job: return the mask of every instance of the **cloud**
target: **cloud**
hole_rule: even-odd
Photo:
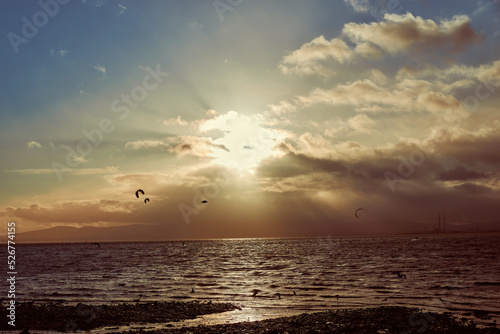
[[[82,0],[82,2],[88,4],[89,6],[99,8],[107,4],[108,1],[106,0]]]
[[[203,27],[203,25],[197,22],[193,21],[189,23],[189,26],[193,29],[199,29]]]
[[[468,89],[470,95],[476,95],[481,96],[495,91],[494,87],[500,87],[500,59],[486,64],[482,64],[478,66],[468,66],[461,64],[454,64],[449,67],[443,68],[427,65],[419,67],[413,67],[405,66],[398,70],[395,79],[402,82],[406,79],[415,80],[425,80],[429,82],[434,82],[434,90],[440,90],[444,93],[452,93],[461,90]]]
[[[456,213],[456,207],[484,221],[491,221],[497,203],[500,198],[500,184],[497,163],[492,159],[475,165],[457,160],[457,156],[448,154],[454,148],[459,151],[467,134],[455,134],[454,140],[439,144],[426,140],[413,142],[405,140],[382,147],[369,148],[358,143],[333,144],[318,136],[308,136],[309,146],[294,145],[291,149],[284,149],[285,155],[265,160],[257,170],[257,175],[261,181],[262,191],[266,193],[275,193],[297,206],[306,201],[309,207],[318,209],[324,201],[329,204],[329,210],[338,221],[346,210],[335,211],[335,207],[353,206],[353,203],[370,207],[370,216],[382,219],[397,216],[403,217],[411,211],[413,221],[427,221],[429,212],[443,212]],[[471,153],[485,142],[475,142],[481,131],[475,131],[469,139]],[[387,171],[397,176],[391,189],[386,176]],[[482,134],[491,140],[499,134],[493,134],[492,128]],[[325,146],[329,147],[319,156],[315,147]],[[486,150],[497,144],[494,139],[492,145],[480,153],[486,155]],[[409,164],[401,170],[402,162]]]
[[[494,62],[493,63],[479,66],[478,70],[477,71],[477,77],[479,80],[491,83],[498,87],[499,85],[500,87],[500,60],[498,60]]]
[[[484,178],[487,176],[481,172],[477,172],[469,170],[462,165],[457,165],[452,169],[444,171],[437,173],[437,179],[444,181],[450,181],[478,179]]]
[[[297,110],[297,106],[292,104],[288,101],[284,100],[285,101],[280,101],[279,104],[271,104],[267,105],[268,109],[264,112],[264,116],[280,116],[289,114],[294,112]]]
[[[53,56],[58,56],[63,57],[70,51],[68,50],[67,50],[59,48],[60,49],[51,49],[49,52],[50,55]]]
[[[403,160],[413,161],[413,172],[400,179],[407,181],[417,181],[431,187],[445,188],[449,185],[440,181],[463,181],[474,182],[483,186],[500,190],[500,183],[498,169],[500,165],[500,152],[493,147],[500,147],[500,122],[496,121],[490,127],[482,127],[469,131],[458,128],[453,131],[448,129],[441,129],[434,132],[428,138],[421,140],[413,140],[401,139],[397,143],[379,147],[368,147],[356,142],[334,143],[319,134],[303,134],[295,143],[281,144],[284,155],[267,159],[263,165],[259,168],[259,172],[266,177],[280,178],[280,174],[287,177],[322,172],[334,173],[341,172],[343,176],[354,180],[361,179],[368,183],[378,184],[378,187],[387,187],[385,176],[385,171],[391,171],[398,174],[398,169]]]
[[[190,155],[207,158],[214,157],[215,151],[219,150],[228,151],[228,149],[223,145],[215,143],[212,139],[207,137],[187,136],[175,136],[173,137],[169,137],[163,140],[143,140],[131,142],[127,142],[124,147],[128,150],[155,150],[166,151],[180,155]]]
[[[372,7],[369,0],[344,0],[345,3],[352,8],[357,12],[364,13],[368,12]]]
[[[349,125],[355,130],[362,133],[371,133],[372,131],[371,127],[372,127],[375,122],[366,115],[362,114],[360,114],[353,117],[348,120]]]
[[[180,115],[176,118],[171,118],[164,121],[163,122],[164,125],[170,125],[181,126],[185,126],[189,124],[186,121],[182,120]]]
[[[125,144],[125,148],[129,150],[135,150],[154,149],[158,148],[161,149],[166,149],[168,150],[171,146],[167,143],[163,141],[159,140],[138,140],[140,141],[128,142]]]
[[[205,115],[210,116],[208,117],[213,117],[217,115],[217,111],[213,109],[209,109],[205,111]]]
[[[407,53],[416,52],[420,54],[438,50],[449,54],[463,51],[465,46],[482,41],[484,36],[475,32],[470,25],[470,18],[465,15],[455,16],[449,20],[441,20],[438,24],[432,20],[425,20],[420,16],[415,17],[410,12],[404,15],[392,14],[386,14],[384,17],[385,21],[368,24],[349,23],[345,25],[342,31],[342,35],[357,44],[364,43],[369,43],[379,48],[388,54],[393,55],[400,53]]]
[[[385,85],[388,81],[388,79],[380,70],[376,69],[373,69],[369,71],[369,77],[370,81],[371,81],[380,86],[381,86]]]
[[[70,168],[59,170],[65,174],[78,175],[82,175],[105,174],[109,174],[118,172],[119,168],[117,167],[107,167],[103,168]],[[6,170],[6,172],[11,173],[15,173],[29,175],[35,175],[50,174],[55,173],[55,169],[46,169],[42,168],[40,169],[24,169],[10,170]]]
[[[50,205],[32,204],[28,207],[8,207],[1,211],[0,215],[14,217],[31,222],[45,223],[49,224],[60,223],[68,224],[83,223],[108,222],[123,223],[121,222],[130,220],[126,216],[131,214],[138,204],[131,201],[123,202],[103,200],[97,201],[69,201]],[[136,215],[132,215],[136,219]]]
[[[421,17],[407,13],[403,15],[395,14],[385,14],[383,22],[361,23],[352,22],[345,24],[340,35],[328,41],[322,35],[303,45],[298,49],[283,57],[279,68],[284,74],[317,75],[327,77],[333,76],[336,72],[326,63],[329,59],[341,64],[357,61],[361,59],[376,59],[386,56],[395,56],[403,54],[409,57],[419,57],[425,54],[431,54],[436,57],[448,57],[464,50],[466,46],[483,41],[485,35],[476,33],[470,25],[470,18],[465,15],[455,16],[450,19],[444,19],[438,22],[429,19],[425,20]],[[349,3],[356,4],[357,8],[364,8],[359,1],[349,1]]]
[[[311,107],[320,104],[346,106],[351,106],[359,113],[395,113],[426,112],[431,113],[449,122],[456,123],[468,117],[468,113],[464,105],[453,96],[439,91],[442,86],[438,83],[434,83],[424,80],[414,80],[406,79],[388,86],[379,86],[367,78],[347,84],[340,84],[333,88],[328,90],[317,88],[305,96],[296,97],[297,105],[303,107]]]
[[[124,13],[127,9],[128,8],[122,5],[123,4],[118,4],[118,15],[120,15]]]
[[[38,148],[42,148],[42,145],[39,143],[35,141],[31,141],[26,144],[26,145],[28,149]]]
[[[352,58],[354,51],[350,49],[348,45],[341,39],[335,38],[329,41],[323,36],[319,36],[311,41],[302,45],[299,49],[292,52],[283,58],[282,62],[279,66],[280,70],[286,74],[313,75],[318,75],[326,77],[334,76],[335,72],[320,63],[323,61],[333,59],[342,64],[348,61]]]
[[[455,161],[458,161],[465,166],[470,168],[487,167],[492,170],[500,168],[500,152],[497,147],[500,147],[500,121],[494,120],[491,124],[480,126],[472,130],[468,130],[460,128],[456,129],[444,129],[436,130],[429,139],[429,143],[435,147],[435,150],[444,156]]]
[[[98,71],[104,76],[106,75],[106,69],[103,65],[97,64],[91,66],[93,67],[93,68]]]

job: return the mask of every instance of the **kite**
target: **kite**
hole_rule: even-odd
[[[356,218],[360,219],[358,218],[360,218],[357,214],[358,211],[363,210],[363,208],[360,208],[356,210],[355,214]]]

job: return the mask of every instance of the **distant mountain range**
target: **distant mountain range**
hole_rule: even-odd
[[[181,224],[150,225],[142,224],[108,227],[77,227],[61,226],[40,230],[21,233],[17,233],[14,242],[19,243],[55,243],[78,242],[98,242],[107,241],[111,242],[128,241],[154,241],[214,238],[267,237],[313,237],[317,235],[345,236],[364,235],[378,235],[372,231],[365,230],[366,234],[361,233],[363,229],[354,233],[350,232],[336,233],[323,232],[312,235],[305,235],[301,233],[291,233],[287,235],[261,235],[258,230],[243,232],[231,231],[227,229],[223,232],[217,232],[208,226],[197,226]],[[437,231],[436,224],[407,224],[405,229],[394,229],[392,233],[382,233],[386,234],[408,234],[443,233],[443,231]],[[475,226],[462,226],[447,222],[447,233],[475,232]],[[479,224],[480,232],[499,232],[498,223],[491,222]],[[0,235],[0,242],[4,243],[7,239],[6,235]],[[392,225],[401,225],[401,223],[392,221]]]
[[[136,224],[132,225],[111,227],[76,227],[60,226],[47,229],[20,233],[16,233],[15,241],[19,243],[64,242],[82,242],[113,241],[157,241],[173,239],[180,239],[188,237],[187,229],[180,226],[173,227],[172,225],[155,225]],[[1,240],[6,240],[6,236],[2,235]]]

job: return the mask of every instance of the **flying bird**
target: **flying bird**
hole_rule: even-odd
[[[202,200],[201,203],[208,203],[208,201],[206,200]]]
[[[138,189],[135,193],[136,197],[139,198],[139,194],[140,192],[143,196],[144,195],[144,191],[142,189]]]
[[[363,208],[358,208],[355,212],[355,217],[359,219],[360,217],[357,215],[358,211],[363,210]]]

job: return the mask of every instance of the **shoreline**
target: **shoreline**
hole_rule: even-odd
[[[152,334],[169,333],[286,333],[395,333],[399,334],[412,333],[500,333],[500,329],[492,324],[488,327],[480,327],[472,320],[447,313],[427,312],[417,308],[400,306],[387,306],[360,308],[333,309],[324,311],[304,312],[284,316],[277,312],[275,317],[262,320],[250,317],[246,320],[245,308],[229,303],[217,303],[194,301],[184,302],[170,301],[168,302],[152,302],[91,305],[80,303],[74,306],[50,303],[46,304],[20,303],[16,308],[16,325],[15,330],[4,321],[0,326],[0,330],[14,333],[29,328],[31,332],[35,331],[54,332],[81,332],[86,331],[104,333],[148,333]],[[241,322],[220,324],[225,312],[230,311],[240,312]],[[1,316],[6,317],[6,308],[2,305]]]

